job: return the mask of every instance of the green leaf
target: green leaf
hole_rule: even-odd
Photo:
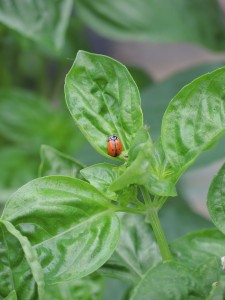
[[[5,296],[4,300],[17,300],[18,299],[16,293],[14,289],[11,293],[10,291],[10,293],[6,298]]]
[[[0,136],[13,143],[18,145],[29,153],[36,154],[39,159],[40,146],[45,143],[58,149],[69,153],[73,152],[80,147],[83,142],[83,138],[76,129],[64,111],[55,109],[46,99],[43,99],[30,92],[18,89],[8,90],[1,89],[0,92]],[[17,113],[12,113],[13,110]]]
[[[68,300],[72,299],[87,300],[102,300],[103,284],[103,278],[95,274],[95,275],[91,276],[87,276],[81,279],[70,281],[68,281],[57,284],[47,286],[49,299],[60,300],[68,299]]]
[[[84,165],[75,160],[71,157],[64,154],[51,147],[46,145],[42,145],[41,148],[41,163],[39,169],[39,175],[41,176],[56,175],[62,175],[72,177],[76,177],[82,179],[82,177],[80,173],[80,170],[84,168]]]
[[[176,240],[171,244],[172,248],[177,256],[177,259],[184,264],[188,264],[190,268],[198,268],[204,261],[208,260],[211,256],[218,259],[218,265],[220,268],[220,257],[224,256],[224,252],[225,242],[224,235],[216,229],[206,229],[201,231],[188,234]],[[182,252],[182,255],[178,254]]]
[[[110,186],[114,180],[118,177],[118,166],[106,163],[102,163],[94,165],[87,167],[81,170],[81,173],[84,178],[90,182],[90,184],[100,191],[101,193],[110,199],[117,200],[117,196],[116,193],[115,193],[110,190]]]
[[[225,276],[223,276],[219,281],[214,283],[213,286],[213,287],[208,298],[205,300],[223,300],[225,297]]]
[[[6,147],[1,147],[0,152],[0,179],[1,177],[0,184],[0,203],[5,203],[9,197],[16,189],[24,184],[30,180],[36,177],[37,173],[38,163],[36,156],[33,155],[24,150],[14,146],[4,146]]]
[[[225,131],[224,98],[224,92],[225,68],[221,68],[211,73],[202,76],[183,88],[173,99],[170,103],[164,115],[162,125],[162,143],[165,154],[170,164],[177,170],[183,171],[195,160],[197,156],[212,145]]]
[[[36,300],[38,296],[37,287],[32,275],[31,270],[27,262],[22,248],[20,243],[17,238],[8,231],[3,223],[0,223],[0,253],[1,251],[0,260],[0,298],[10,300],[14,299],[23,300],[25,299],[30,300]]]
[[[36,179],[30,182],[17,191],[9,200],[6,205],[3,214],[2,219],[11,222],[16,229],[20,231],[22,235],[27,237],[35,250],[44,272],[44,279],[47,284],[51,284],[72,279],[80,278],[98,269],[112,254],[117,244],[119,236],[119,221],[114,212],[114,206],[89,184],[81,180],[63,176],[50,176]]]
[[[142,185],[148,180],[150,169],[150,160],[153,148],[152,142],[149,134],[146,128],[141,128],[137,133],[133,140],[128,153],[128,158],[127,165],[124,165],[123,171],[121,175],[115,180],[111,186],[111,190],[116,191],[120,190],[127,186],[131,184],[138,184]]]
[[[191,299],[190,296],[197,296],[193,299],[203,299],[199,297],[199,292],[198,281],[191,275],[189,270],[176,262],[168,262],[163,264],[161,263],[147,272],[144,277],[137,286],[134,290],[132,295],[130,299],[133,300],[159,299],[173,300],[176,299]]]
[[[18,2],[10,0],[3,0],[0,4],[0,22],[3,24],[25,36],[37,42],[42,45],[46,46],[53,50],[59,50],[62,46],[64,42],[65,31],[67,27],[69,18],[71,12],[72,6],[72,0],[67,0],[62,2],[57,0],[55,1],[46,1],[42,0],[28,1],[22,0]]]
[[[153,152],[150,161],[148,181],[144,184],[150,193],[161,196],[175,196],[177,195],[175,185],[178,177],[178,173],[174,174],[174,170],[166,157],[162,146],[161,139],[159,139],[154,145]]]
[[[163,42],[167,42],[182,41],[200,44],[216,49],[224,49],[224,36],[225,38],[223,19],[223,15],[220,7],[216,1],[206,0],[204,2],[197,0],[193,3],[187,0],[183,1],[159,1],[145,0],[140,3],[134,0],[129,0],[122,4],[120,0],[108,1],[75,0],[76,9],[83,20],[92,28],[106,37],[111,38],[125,40]]]
[[[120,240],[115,251],[112,256],[107,262],[100,270],[101,274],[112,277],[135,284],[142,279],[146,271],[150,268],[156,265],[161,260],[161,256],[159,252],[158,246],[153,233],[151,229],[149,224],[145,223],[144,216],[139,215],[127,214],[120,214],[121,227],[121,231]]]
[[[200,291],[204,300],[209,294],[211,289],[211,285],[218,280],[218,276],[222,275],[223,271],[220,264],[221,257],[224,256],[225,242],[225,236],[216,229],[209,229],[198,232],[189,234],[173,242],[171,245],[172,250],[178,262],[190,269],[193,275],[198,279],[199,283]]]
[[[107,142],[109,135],[116,134],[122,143],[124,151],[128,150],[136,133],[142,126],[142,113],[140,105],[140,96],[136,85],[125,66],[114,60],[105,56],[79,51],[72,67],[66,77],[65,90],[66,101],[72,116],[84,135],[95,149],[101,154],[105,156],[110,157],[107,153]]]
[[[112,183],[116,180],[122,171],[125,166],[118,167],[118,166],[106,163],[101,163],[82,169],[81,173],[85,179],[89,181],[93,187],[94,186],[97,189],[106,197],[111,200],[118,201],[121,207],[127,207],[130,202],[136,205],[141,204],[137,199],[137,187],[132,185],[127,187],[122,190],[117,192],[112,192],[111,187]]]
[[[221,169],[220,169],[218,173],[213,180],[211,184],[208,192],[207,203],[208,210],[213,221],[218,228],[219,229],[224,233],[225,233],[225,217],[224,219],[225,213],[225,201],[224,203],[225,195],[225,165],[224,163]]]
[[[10,222],[1,220],[1,221],[9,232],[18,239],[21,245],[27,261],[31,269],[32,274],[34,279],[37,284],[38,290],[39,300],[44,300],[44,287],[45,285],[44,280],[43,271],[39,263],[37,258],[36,253],[32,247],[31,246],[27,238],[21,235],[21,234]]]
[[[204,64],[185,69],[156,84],[152,84],[141,93],[142,104],[142,108],[145,122],[151,129],[151,135],[154,141],[158,139],[161,133],[161,126],[163,115],[172,98],[186,85],[198,77],[207,73],[215,70],[224,66],[225,62],[219,62],[221,63]],[[213,159],[218,159],[216,158],[210,157],[209,162]]]

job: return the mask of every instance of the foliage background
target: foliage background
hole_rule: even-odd
[[[86,165],[104,161],[86,141],[73,123],[65,104],[63,91],[64,79],[79,49],[108,55],[126,64],[137,83],[141,93],[145,121],[150,128],[152,136],[156,138],[160,131],[161,118],[170,100],[183,86],[198,76],[224,65],[225,58],[224,1],[195,1],[192,5],[185,1],[152,1],[148,0],[110,1],[67,0],[63,1],[12,1],[2,0],[0,4],[0,150],[0,204],[2,208],[9,195],[23,184],[38,176],[38,168],[40,161],[40,145],[46,144],[71,155]],[[179,197],[169,200],[160,216],[169,241],[191,231],[212,226],[209,221],[193,212],[190,206],[202,214],[206,214],[206,194],[210,181],[224,158],[225,138],[210,152],[205,152],[188,173],[184,175],[178,186]],[[129,292],[129,285],[114,279],[107,279],[102,286],[103,291],[94,293],[82,299],[119,299]],[[93,283],[91,278],[88,284]]]

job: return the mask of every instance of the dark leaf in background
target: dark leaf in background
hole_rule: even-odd
[[[123,3],[119,0],[109,1],[111,0],[102,1],[98,0],[93,2],[92,0],[75,0],[75,7],[79,15],[88,26],[104,36],[110,38],[124,40],[146,41],[159,42],[171,42],[178,41],[195,43],[203,45],[210,48],[223,50],[225,46],[225,38],[223,18],[223,13],[219,6],[217,1],[207,0],[203,1],[197,0],[193,2],[188,0],[181,1],[177,0],[173,1],[166,1],[160,0],[156,1],[150,0],[145,0],[137,2],[136,0],[129,0]]]
[[[80,175],[80,170],[84,168],[84,165],[75,160],[71,157],[51,147],[46,145],[42,145],[41,148],[41,163],[39,167],[39,176],[60,175],[61,175],[78,178],[82,179],[83,178],[81,174]]]
[[[64,42],[65,34],[68,25],[68,21],[70,16],[73,2],[72,0],[58,1],[60,0],[50,1],[39,0],[31,1],[24,1],[2,0],[0,4],[0,22],[12,29],[44,46],[49,48],[54,51],[58,51],[62,46]]]

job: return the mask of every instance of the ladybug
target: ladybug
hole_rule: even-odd
[[[108,154],[113,157],[119,156],[121,154],[122,150],[122,144],[119,138],[115,135],[111,135],[108,139]]]

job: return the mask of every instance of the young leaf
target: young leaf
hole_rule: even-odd
[[[111,200],[118,201],[121,207],[127,207],[130,202],[136,205],[140,205],[140,203],[137,199],[137,189],[135,185],[131,185],[117,192],[112,192],[111,187],[112,183],[118,178],[124,167],[124,166],[119,167],[115,165],[104,163],[100,163],[83,169],[82,168],[81,173],[86,180],[87,180],[106,197]]]
[[[109,189],[109,188],[111,184],[118,176],[118,166],[106,163],[101,163],[99,164],[93,165],[89,167],[87,167],[81,170],[81,173],[84,178],[90,182],[90,184],[100,191],[102,194],[111,199],[116,200],[117,200],[117,195]]]
[[[3,214],[2,219],[11,222],[16,229],[20,231],[22,235],[27,237],[36,253],[43,269],[45,282],[49,284],[72,279],[80,278],[98,269],[111,255],[116,247],[119,236],[119,221],[114,212],[114,207],[97,190],[87,183],[78,179],[62,176],[50,176],[36,179],[30,182],[17,191],[9,200],[6,205]]]
[[[142,279],[146,271],[150,268],[156,265],[161,260],[161,256],[154,236],[149,225],[144,221],[144,217],[140,215],[124,214],[120,214],[121,227],[121,231],[120,240],[115,251],[112,256],[107,262],[100,270],[101,274],[112,277],[127,281],[133,284],[137,284],[138,281]]]
[[[159,264],[155,267],[150,269],[145,275],[134,290],[130,299],[133,300],[159,299],[173,300],[176,299],[191,299],[188,297],[195,296],[197,297],[193,299],[201,299],[199,292],[198,281],[191,275],[190,270],[186,268],[182,265],[176,262],[168,262],[163,264]]]
[[[211,217],[216,226],[224,233],[225,233],[225,164],[223,164],[222,168],[221,168],[216,176],[213,180],[209,189],[207,200],[207,206]]]
[[[107,153],[107,140],[110,135],[115,134],[121,141],[123,146],[123,150],[127,151],[136,133],[143,125],[143,118],[140,103],[140,97],[139,92],[135,83],[125,66],[114,60],[105,56],[79,51],[72,67],[66,77],[65,86],[65,93],[67,105],[76,123],[93,147],[101,154],[109,157]]]
[[[72,6],[72,0],[67,0],[62,2],[58,1],[54,2],[50,1],[39,0],[29,1],[21,0],[18,2],[4,0],[0,2],[0,22],[23,35],[30,38],[35,41],[41,44],[51,48],[53,50],[58,50],[62,47],[64,39],[65,31],[66,30]]]
[[[131,184],[138,184],[142,185],[148,180],[150,169],[150,161],[153,148],[152,142],[149,134],[146,128],[141,128],[137,133],[132,143],[128,154],[128,158],[127,165],[124,165],[124,170],[120,176],[113,182],[111,186],[111,190],[116,191],[120,190],[127,186]]]
[[[46,145],[42,145],[41,148],[41,163],[39,169],[39,176],[58,175],[63,175],[71,177],[76,177],[81,179],[82,177],[80,173],[80,170],[84,168],[84,165],[83,165],[72,158],[62,153],[51,147]]]
[[[184,41],[198,43],[217,49],[224,49],[224,43],[225,37],[223,20],[223,16],[221,9],[216,1],[206,0],[195,0],[193,3],[188,0],[182,1],[176,0],[172,1],[155,1],[147,0],[139,2],[135,0],[128,0],[121,5],[121,0],[116,0],[112,1],[108,0],[103,1],[79,0],[75,1],[77,11],[83,20],[92,28],[107,38],[111,38],[125,40],[163,42]]]
[[[175,185],[178,178],[178,174],[175,174],[175,172],[171,165],[168,161],[165,155],[164,151],[162,147],[161,139],[159,139],[154,145],[153,152],[150,160],[149,173],[148,181],[145,184],[146,188],[148,189],[150,193],[161,196],[175,196],[177,195]]]
[[[173,99],[170,103],[164,115],[162,125],[162,143],[165,154],[170,164],[177,170],[185,170],[196,158],[200,154],[209,147],[225,132],[224,91],[225,68],[221,68],[211,73],[202,76],[183,88]]]
[[[38,296],[37,286],[33,278],[32,273],[30,267],[27,262],[22,248],[20,243],[17,238],[8,231],[3,223],[0,223],[0,253],[1,251],[0,260],[0,299],[15,300],[13,299],[24,300],[24,299],[31,300],[37,300]]]

